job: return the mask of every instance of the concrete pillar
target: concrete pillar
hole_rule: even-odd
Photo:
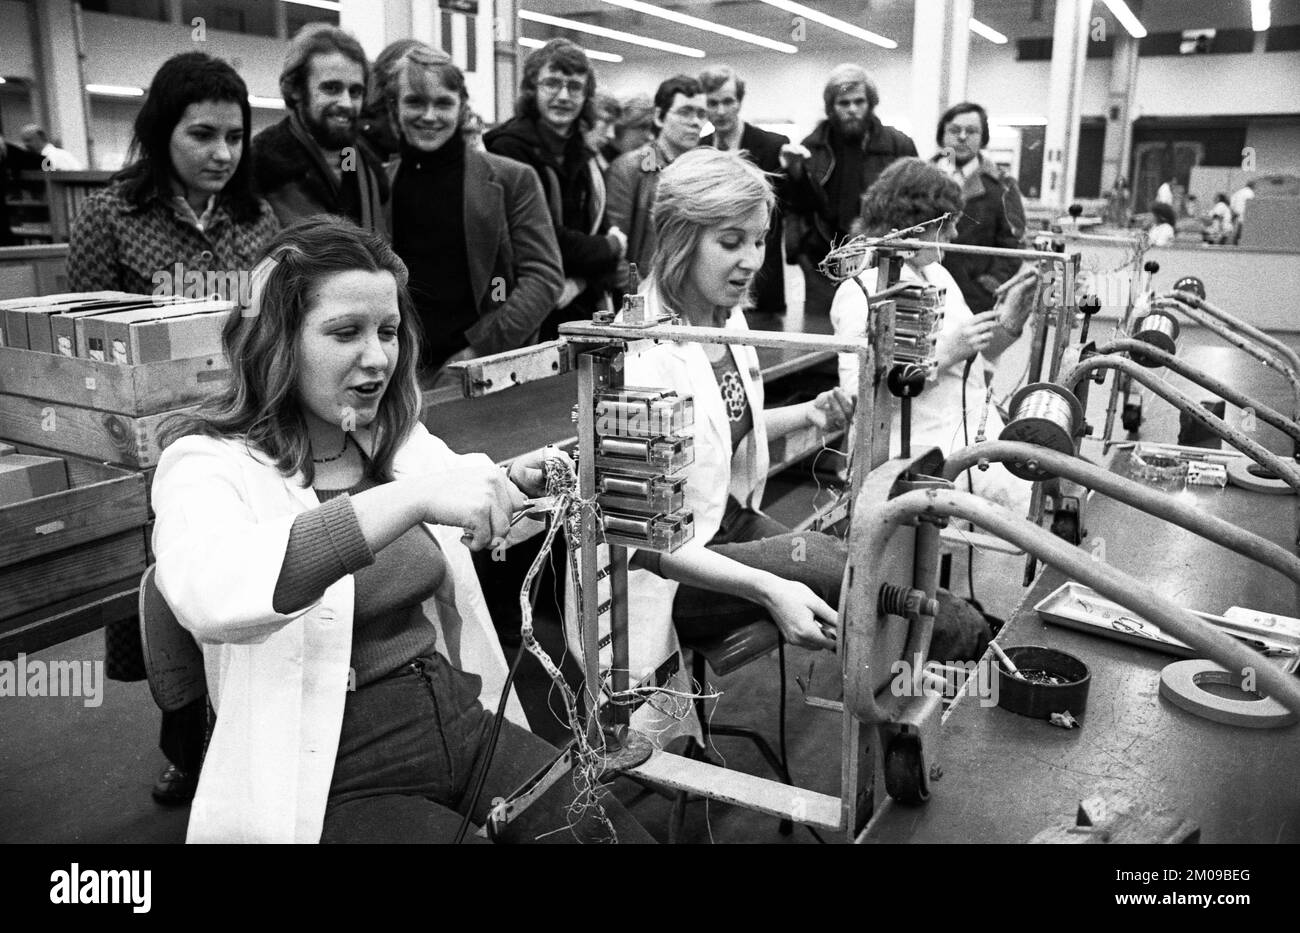
[[[933,134],[939,118],[948,107],[966,97],[970,37],[969,28],[972,0],[917,0],[914,13],[911,86],[910,131],[922,157],[934,151]]]
[[[1137,115],[1134,111],[1134,99],[1139,67],[1139,40],[1133,38],[1125,31],[1116,37],[1111,67],[1106,112],[1106,128],[1101,183],[1102,193],[1110,191],[1119,177],[1125,177],[1131,191],[1133,180],[1129,175],[1133,120]]]
[[[1072,202],[1076,174],[1082,89],[1091,5],[1090,0],[1057,0],[1056,6],[1049,90],[1048,122],[1045,134],[1044,157],[1040,199],[1043,205],[1063,210]]]
[[[382,16],[373,0],[341,0],[340,26],[354,34],[372,60],[387,44],[402,38],[416,38],[436,48],[450,49],[457,63],[465,73],[470,105],[490,123],[498,119],[498,84],[494,64],[496,60],[491,40],[497,10],[502,4],[493,0],[478,0],[476,13],[470,14],[459,11],[446,11],[447,23],[451,31],[444,37],[444,13],[437,0],[394,0],[383,4]],[[511,32],[510,46],[513,50],[514,10],[512,1],[508,16]]]
[[[521,73],[519,49],[517,43],[519,32],[517,0],[494,0],[495,11],[493,19],[493,67],[494,73],[497,123],[510,118],[514,111],[514,102]]]
[[[30,6],[35,15],[38,61],[44,111],[39,118],[45,125],[48,135],[89,167],[93,165],[87,118],[88,106],[84,90],[80,51],[81,45],[77,5],[71,0],[52,0]]]

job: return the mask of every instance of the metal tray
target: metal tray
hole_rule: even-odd
[[[1035,609],[1045,623],[1061,625],[1185,658],[1199,657],[1198,652],[1180,640],[1164,633],[1156,626],[1082,584],[1070,580],[1036,604]],[[1234,607],[1223,616],[1190,610],[1194,614],[1229,635],[1241,639],[1250,646],[1285,662],[1300,657],[1300,620]]]

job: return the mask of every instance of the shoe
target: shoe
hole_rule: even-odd
[[[196,791],[198,775],[181,769],[172,763],[159,776],[151,792],[153,799],[159,803],[170,806],[187,804],[192,801]]]

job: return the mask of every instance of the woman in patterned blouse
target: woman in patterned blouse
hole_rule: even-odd
[[[248,279],[264,248],[280,227],[268,204],[253,194],[244,148],[250,132],[250,112],[245,83],[227,63],[195,51],[170,58],[157,72],[135,123],[132,149],[135,159],[106,187],[89,198],[73,224],[69,256],[70,285],[74,291],[116,290],[157,296],[217,294],[225,298],[237,298],[230,291]],[[170,762],[152,790],[160,803],[185,803],[193,797],[202,756],[207,713],[205,698],[181,710],[163,713],[160,746]],[[105,629],[109,677],[138,681],[144,674],[137,622],[133,618]]]

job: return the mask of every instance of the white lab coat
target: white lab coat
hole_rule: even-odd
[[[191,811],[187,842],[318,842],[338,747],[349,676],[355,585],[352,574],[340,578],[311,607],[285,615],[271,607],[295,515],[320,504],[313,489],[303,486],[301,475],[287,478],[263,455],[238,440],[191,436],[177,440],[163,454],[154,479],[152,500],[156,515],[153,538],[159,589],[179,619],[203,646],[207,679],[217,718]],[[429,605],[425,612],[439,621],[438,648],[453,664],[483,677],[482,703],[494,709],[508,671],[467,549],[460,539],[464,529],[425,525],[443,550],[455,581],[455,613]],[[465,461],[418,423],[393,463],[396,477],[450,469]],[[523,724],[522,710],[512,696],[508,718]],[[369,436],[359,431],[358,441],[368,448]]]
[[[702,343],[658,343],[625,356],[625,386],[668,389],[694,398],[694,463],[686,470],[685,507],[693,513],[694,537],[684,548],[703,549],[719,530],[729,494],[750,508],[760,508],[769,467],[768,442],[764,419],[764,388],[755,348],[729,344],[753,414],[754,428],[733,456],[729,420],[716,380]],[[629,571],[629,667],[633,684],[650,676],[664,661],[680,650],[671,612],[678,583],[643,569]],[[570,649],[582,657],[571,589],[567,615]],[[681,731],[634,718],[632,724],[664,740]],[[732,311],[726,325],[729,329],[748,330],[744,313],[739,306]],[[648,313],[655,316],[660,308],[657,291],[652,287],[645,293]],[[602,670],[612,663],[609,648],[601,652]],[[601,637],[608,633],[608,616],[602,617]],[[653,719],[646,706],[637,712]],[[605,561],[603,545],[600,562]]]
[[[965,437],[975,444],[981,419],[985,417],[986,373],[993,363],[979,355],[966,378],[966,435],[963,435],[962,378],[965,363],[961,360],[940,371],[912,403],[911,448],[914,452],[933,446],[947,454],[965,445]],[[942,334],[952,336],[975,317],[950,273],[938,262],[927,264],[920,272],[904,264],[900,281],[931,285],[946,290]],[[1027,513],[1032,488],[1028,482],[1018,480],[1000,464],[992,464],[987,471],[969,470],[976,493],[1022,514]],[[850,280],[842,283],[835,293],[830,314],[835,334],[843,336],[864,337],[869,316],[868,303],[859,285]],[[840,388],[855,396],[858,386],[858,355],[843,352],[839,356]],[[895,399],[891,436],[891,457],[901,453],[902,404]],[[985,424],[985,439],[996,440],[1005,426],[994,404],[989,404]],[[878,267],[858,273],[868,292],[877,292]],[[957,487],[966,489],[964,477]]]

